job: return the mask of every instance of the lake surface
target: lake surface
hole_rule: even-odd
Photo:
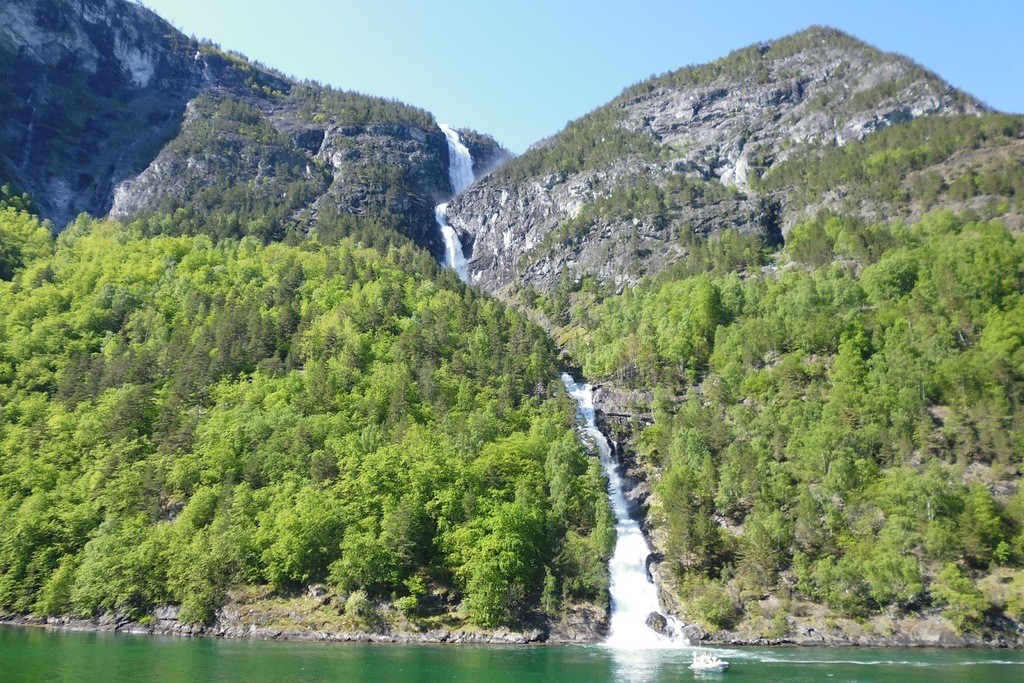
[[[1024,652],[1017,651],[752,648],[715,650],[733,663],[728,673],[696,676],[687,669],[691,649],[620,652],[597,646],[533,646],[529,647],[372,645],[173,638],[90,633],[65,633],[0,626],[0,679],[3,683],[44,682],[159,681],[169,683],[204,681],[256,683],[286,681],[290,683],[386,681],[390,683],[449,681],[500,683],[508,681],[572,681],[591,683],[610,681],[659,682],[701,680],[741,681],[940,682],[989,683],[1024,680]]]

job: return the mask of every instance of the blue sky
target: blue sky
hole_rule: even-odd
[[[800,0],[773,2],[766,0],[622,0],[497,0],[493,2],[384,0],[142,0],[189,35],[210,39],[296,77],[313,79],[341,88],[400,99],[433,112],[440,121],[489,133],[517,153],[618,94],[624,88],[653,74],[712,60],[749,43],[780,37],[814,24],[833,25],[883,49],[905,54],[1001,111],[1024,112],[1024,0],[973,0],[969,2],[910,0]]]

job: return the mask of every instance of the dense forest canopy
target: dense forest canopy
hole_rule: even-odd
[[[82,217],[57,239],[12,197],[0,215],[0,549],[0,611],[90,615],[109,613],[144,619],[157,604],[180,604],[183,621],[210,622],[232,587],[265,583],[285,594],[319,581],[349,600],[353,618],[363,618],[376,599],[421,617],[459,605],[462,616],[481,626],[509,623],[542,609],[556,615],[564,604],[606,601],[606,562],[614,537],[601,470],[575,437],[572,404],[557,385],[555,347],[526,317],[465,287],[422,251],[407,245],[376,251],[345,237],[290,245],[204,236],[145,235],[140,228]]]

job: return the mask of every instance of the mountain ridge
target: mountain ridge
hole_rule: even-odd
[[[217,208],[224,186],[248,186],[250,214],[236,217],[219,231],[280,240],[288,230],[303,233],[314,230],[322,215],[371,217],[440,256],[443,246],[433,226],[433,205],[451,195],[446,142],[431,113],[399,102],[298,81],[210,44],[194,41],[141,5],[115,0],[58,1],[16,0],[0,9],[0,50],[13,64],[0,82],[0,96],[8,113],[0,123],[0,167],[6,180],[37,197],[40,213],[60,229],[80,212],[128,218],[205,207],[187,222],[194,225]],[[508,154],[491,137],[473,134],[482,173]]]

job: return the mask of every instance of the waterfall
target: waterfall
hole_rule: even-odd
[[[445,124],[439,122],[439,127],[446,137],[449,155],[449,179],[456,195],[470,185],[474,179],[472,158],[468,149],[461,141],[457,131]],[[445,255],[444,266],[454,269],[462,281],[469,283],[470,279],[466,260],[458,234],[447,222],[446,216],[447,202],[435,206],[435,218],[440,230],[445,246]]]
[[[562,374],[562,381],[570,395],[576,400],[578,417],[583,424],[585,436],[597,447],[600,459],[609,480],[608,493],[616,521],[616,543],[610,563],[611,624],[607,644],[622,651],[627,650],[672,647],[688,644],[677,620],[667,617],[670,627],[677,635],[673,638],[663,636],[648,627],[646,621],[651,612],[661,612],[655,585],[648,580],[647,561],[650,550],[637,522],[630,517],[621,479],[612,459],[610,444],[596,426],[592,387],[588,384],[576,383],[569,374]],[[457,195],[473,182],[472,157],[456,131],[445,124],[438,124],[447,139],[449,154],[449,176],[454,191]],[[446,221],[447,202],[435,206],[435,217],[445,244],[445,266],[453,268],[464,282],[470,282],[466,261],[458,234]]]
[[[37,114],[36,108],[32,101],[32,97],[29,97],[28,104],[31,108],[31,114],[25,137],[25,144],[20,167],[23,170],[27,169],[30,160],[31,152],[34,140],[34,131]]]
[[[468,187],[474,180],[472,157],[467,147],[462,143],[457,131],[446,124],[438,123],[439,127],[446,137],[449,153],[449,176],[454,193],[458,194]]]
[[[661,612],[655,585],[648,579],[647,562],[650,550],[638,524],[630,515],[621,479],[611,455],[610,444],[596,426],[592,386],[588,384],[578,383],[567,373],[563,373],[561,379],[567,390],[577,403],[577,417],[583,425],[585,436],[597,447],[601,463],[609,479],[608,493],[615,517],[617,538],[612,558],[609,564],[611,604],[611,625],[606,644],[615,648],[639,649],[671,647],[688,644],[681,631],[681,624],[675,619],[667,618],[676,635],[674,639],[667,638],[647,627],[646,620],[651,612]]]
[[[468,272],[466,259],[463,252],[461,242],[455,230],[447,224],[445,213],[447,207],[447,202],[435,206],[435,218],[440,228],[445,245],[445,255],[444,266],[455,270],[461,280],[468,284],[470,280]]]

